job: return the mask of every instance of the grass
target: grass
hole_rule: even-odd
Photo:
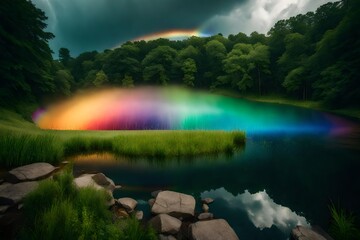
[[[39,187],[25,198],[24,203],[25,226],[20,234],[19,239],[98,239],[157,239],[153,229],[141,226],[139,222],[133,218],[122,220],[113,220],[111,213],[107,208],[106,203],[109,196],[105,191],[100,191],[90,188],[76,189],[73,183],[73,178],[71,172],[66,172],[55,177],[54,180],[46,180],[40,183]]]
[[[237,149],[241,149],[245,143],[245,133],[241,131],[228,132],[226,131],[167,131],[163,130],[137,131],[68,131],[42,130],[38,128],[32,123],[26,120],[16,113],[2,109],[0,109],[0,165],[10,167],[22,165],[34,162],[44,161],[51,163],[57,163],[67,157],[82,154],[108,152],[120,157],[123,156],[134,158],[157,158],[162,159],[183,156],[193,156],[219,154],[223,153],[230,154]]]
[[[329,231],[330,235],[336,240],[347,240],[360,239],[360,232],[356,225],[355,217],[352,213],[348,213],[343,209],[339,207],[337,207],[332,203],[329,207],[332,219],[331,218],[331,223]]]

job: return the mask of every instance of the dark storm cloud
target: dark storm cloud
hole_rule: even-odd
[[[222,33],[226,35],[233,33],[243,32],[249,34],[254,31],[265,33],[279,20],[309,11],[313,11],[321,5],[332,0],[32,0],[38,7],[44,10],[49,18],[48,23],[48,30],[54,33],[56,38],[49,43],[56,55],[59,47],[68,47],[74,57],[83,51],[102,50],[116,46],[120,43],[152,33],[174,29],[189,29],[200,28],[211,34]]]
[[[219,15],[224,15],[248,0],[137,0],[32,0],[38,7],[44,10],[49,18],[48,22],[50,31],[54,33],[56,37],[51,43],[52,49],[56,52],[61,47],[68,47],[74,56],[84,51],[99,50],[113,47],[122,42],[133,39],[140,36],[160,31],[174,29],[190,29],[199,27],[202,23],[214,16]]]

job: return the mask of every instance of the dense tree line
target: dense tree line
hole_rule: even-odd
[[[70,51],[64,47],[59,50],[59,60],[52,61],[47,44],[52,35],[43,31],[45,18],[44,13],[32,6],[33,12],[32,20],[26,24],[34,24],[38,37],[29,43],[34,49],[29,50],[19,43],[24,38],[12,29],[11,12],[5,15],[1,14],[1,51],[7,53],[1,57],[0,69],[3,80],[0,96],[5,97],[4,93],[16,94],[20,90],[37,96],[42,94],[69,95],[78,89],[105,86],[116,86],[131,87],[145,85],[166,85],[173,84],[202,89],[233,89],[243,94],[285,94],[289,97],[306,100],[310,99],[322,101],[332,107],[360,106],[360,76],[359,72],[360,60],[360,23],[358,19],[360,8],[358,0],[343,0],[338,2],[328,3],[320,7],[315,11],[278,21],[266,35],[254,32],[249,35],[242,33],[225,37],[220,34],[205,38],[193,37],[180,41],[172,41],[165,39],[146,41],[127,42],[117,49],[100,52],[85,52],[74,58],[70,56]],[[1,8],[17,9],[26,4],[31,5],[30,1],[20,0],[3,3]],[[36,64],[36,73],[30,64]],[[36,62],[26,60],[30,59],[40,59]]]

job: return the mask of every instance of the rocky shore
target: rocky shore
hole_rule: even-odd
[[[102,173],[86,173],[74,178],[74,183],[78,188],[89,187],[89,186],[99,190],[105,190],[109,195],[108,205],[114,219],[119,218],[126,218],[132,215],[145,224],[150,224],[155,230],[161,240],[185,239],[198,240],[235,240],[239,239],[235,232],[225,219],[217,219],[211,211],[211,204],[214,200],[210,198],[199,199],[202,208],[202,212],[195,212],[196,201],[193,196],[177,192],[165,190],[159,190],[151,193],[148,202],[152,217],[148,220],[144,220],[144,213],[136,209],[138,202],[134,199],[125,196],[116,200],[113,196],[113,191],[122,187],[117,185],[109,178]],[[21,226],[21,216],[22,202],[25,196],[32,191],[38,186],[38,182],[44,179],[52,178],[52,175],[61,170],[59,167],[55,167],[47,163],[35,163],[28,165],[16,168],[8,172],[4,179],[0,179],[0,231],[1,235],[10,238],[14,236]],[[298,226],[291,231],[290,239],[309,240],[317,240],[332,239],[328,236],[315,229]]]

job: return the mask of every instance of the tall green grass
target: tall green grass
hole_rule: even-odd
[[[19,235],[18,239],[44,239],[48,240],[55,239],[149,239],[157,239],[152,229],[140,226],[139,222],[133,219],[129,219],[121,221],[114,221],[109,210],[107,209],[106,202],[109,195],[104,191],[99,191],[92,188],[76,189],[73,183],[73,178],[71,173],[67,172],[54,178],[54,180],[46,180],[40,183],[39,187],[25,198],[24,203],[25,225],[24,229]]]
[[[359,228],[356,227],[356,221],[355,216],[351,213],[346,212],[344,208],[337,207],[332,203],[329,207],[332,219],[331,218],[331,223],[329,231],[330,235],[336,240],[351,240],[360,239],[360,232]]]
[[[25,120],[18,114],[7,111],[0,110],[0,129],[0,165],[8,167],[18,166],[35,162],[47,162],[55,164],[59,162],[66,157],[83,154],[109,152],[119,157],[124,156],[132,158],[155,158],[160,159],[184,156],[194,156],[220,154],[222,153],[231,154],[236,150],[244,147],[245,141],[245,133],[240,131],[229,132],[225,131],[160,131],[155,130],[145,131],[62,131],[40,130],[33,124]]]
[[[27,164],[35,162],[41,162],[58,163],[63,156],[63,147],[59,142],[59,138],[53,134],[36,134],[13,132],[6,131],[4,132],[0,132],[0,163],[6,166],[15,166],[23,164]]]

